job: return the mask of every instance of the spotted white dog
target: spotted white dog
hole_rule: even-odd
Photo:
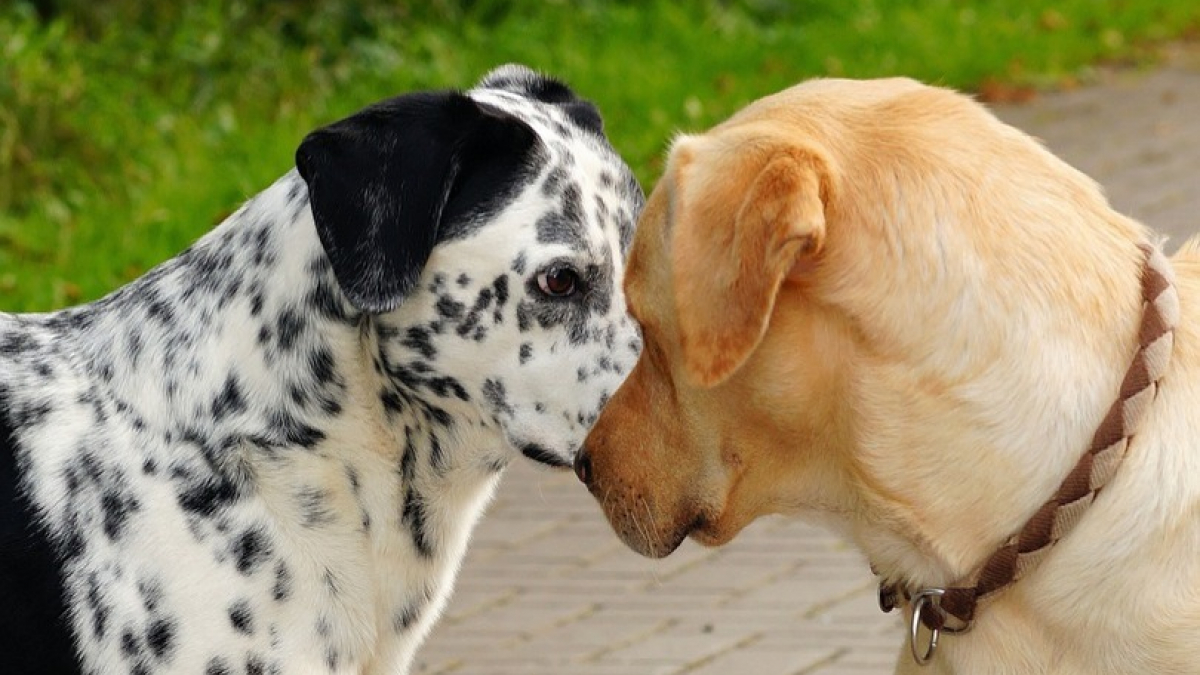
[[[311,134],[297,150],[297,171],[290,172],[185,252],[99,302],[53,314],[0,316],[0,673],[402,674],[446,601],[468,538],[505,465],[518,452],[545,464],[567,467],[601,406],[634,360],[641,344],[621,294],[622,263],[644,195],[604,136],[598,111],[562,84],[519,66],[504,66],[467,92],[418,92],[385,101]]]

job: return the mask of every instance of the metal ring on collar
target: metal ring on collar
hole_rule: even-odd
[[[921,666],[928,664],[936,651],[941,631],[939,628],[931,628],[929,641],[924,650],[918,648],[919,631],[922,624],[921,618],[922,612],[927,605],[940,612],[937,600],[945,593],[945,589],[935,588],[927,588],[917,592],[912,598],[911,607],[910,630],[910,649],[916,663]]]

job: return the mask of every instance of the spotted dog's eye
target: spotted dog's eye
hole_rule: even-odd
[[[547,295],[553,297],[565,297],[574,294],[580,286],[578,273],[572,268],[565,266],[552,266],[540,272],[537,276],[537,282],[540,290]]]

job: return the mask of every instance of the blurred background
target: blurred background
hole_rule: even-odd
[[[1154,64],[1164,43],[1195,35],[1200,27],[1200,4],[1194,0],[576,0],[434,0],[423,2],[372,0],[192,0],[175,3],[138,0],[6,0],[0,4],[0,311],[47,310],[96,298],[178,251],[292,166],[293,149],[307,131],[384,97],[419,88],[469,87],[492,65],[520,61],[561,77],[602,108],[612,140],[648,189],[657,175],[662,152],[673,132],[705,128],[755,98],[817,74],[860,77],[902,74],[979,93],[988,100],[1020,100],[1048,88],[1073,87],[1088,81],[1098,63]]]

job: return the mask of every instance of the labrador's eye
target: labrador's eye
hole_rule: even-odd
[[[539,289],[548,296],[555,297],[565,297],[573,294],[579,289],[579,276],[575,270],[565,266],[552,266],[539,273],[537,279]]]

